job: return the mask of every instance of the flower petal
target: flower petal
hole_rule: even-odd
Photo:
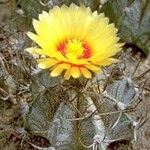
[[[41,54],[45,55],[44,54],[43,50],[39,48],[36,48],[32,47],[34,48],[30,47],[32,48],[27,48],[24,50],[32,54],[38,54],[43,55]]]
[[[65,63],[61,63],[63,64],[59,64],[55,67],[54,68],[51,73],[51,76],[55,77],[59,75],[63,72],[64,69],[67,69],[67,71],[70,67],[70,65]]]
[[[76,67],[72,66],[71,69],[71,73],[72,77],[77,78],[81,75],[81,73],[79,67]]]
[[[64,77],[66,80],[69,80],[71,76],[71,66],[70,69],[69,69],[65,72]]]
[[[107,59],[94,63],[101,66],[106,66],[112,64],[120,62],[119,61],[119,60],[112,58],[107,58]]]
[[[89,78],[93,77],[92,76],[91,72],[87,69],[85,67],[81,67],[80,70],[84,77]]]
[[[37,60],[38,64],[38,67],[42,69],[46,69],[51,67],[58,63],[59,61],[55,59],[51,58],[45,58]]]
[[[31,32],[27,32],[27,36],[31,39],[37,43],[41,42],[39,41],[41,40],[39,40],[37,35]]]
[[[101,70],[100,67],[92,64],[89,64],[85,66],[85,67],[94,72],[97,73]]]

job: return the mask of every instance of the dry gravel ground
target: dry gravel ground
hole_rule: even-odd
[[[142,81],[145,85],[145,86],[143,90],[143,94],[141,96],[141,100],[142,100],[138,106],[137,105],[136,111],[132,114],[138,118],[144,119],[143,120],[143,124],[142,122],[141,126],[137,132],[137,141],[133,143],[133,148],[136,150],[149,150],[150,148],[150,142],[149,144],[150,138],[150,118],[149,120],[150,115],[150,57],[146,58],[148,59],[145,58],[140,62],[139,67],[138,67],[134,76],[139,78],[135,80],[138,85],[142,84]],[[139,58],[137,58],[137,55],[134,55],[130,58],[137,64],[139,60]],[[137,65],[133,64],[129,63],[130,69],[133,67],[133,68]],[[149,73],[148,73],[144,75],[143,73],[146,72],[144,73],[148,72],[149,70]],[[141,57],[140,58],[141,60]]]

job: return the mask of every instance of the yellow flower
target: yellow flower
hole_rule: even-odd
[[[97,73],[101,71],[101,67],[117,62],[117,59],[110,58],[117,53],[121,48],[122,44],[118,43],[119,39],[117,36],[117,30],[114,26],[114,24],[109,24],[109,19],[105,17],[103,13],[99,14],[95,11],[93,14],[90,9],[83,6],[78,7],[74,4],[72,4],[68,7],[64,5],[60,7],[56,6],[48,12],[43,11],[43,13],[39,15],[39,20],[33,20],[33,24],[36,34],[29,32],[26,34],[39,45],[39,48],[32,47],[27,49],[28,52],[35,53],[41,55],[41,59],[38,60],[38,66],[43,69],[49,68],[53,77],[57,76],[64,72],[64,78],[68,80],[71,76],[76,79],[82,75],[87,78],[92,78],[92,72]]]

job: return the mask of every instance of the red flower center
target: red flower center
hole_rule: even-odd
[[[70,42],[70,40],[66,40],[58,44],[57,49],[59,51],[64,55],[68,55],[66,54],[71,51],[72,53],[73,51],[74,55],[77,55],[77,58],[80,59],[87,59],[91,57],[92,56],[92,52],[91,48],[87,42],[77,42],[79,41],[73,42],[75,41],[71,42],[73,41]],[[68,44],[70,44],[69,46],[71,45],[72,46],[70,51],[70,49],[68,49]],[[79,57],[78,55],[79,53]]]

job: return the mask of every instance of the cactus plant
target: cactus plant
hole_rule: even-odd
[[[31,93],[30,102],[20,102],[22,113],[24,126],[18,132],[24,135],[21,142],[27,141],[29,144],[38,149],[59,150],[76,150],[97,149],[101,150],[120,149],[129,149],[131,141],[136,140],[136,131],[138,122],[132,118],[131,112],[137,103],[138,103],[139,89],[135,86],[133,77],[129,78],[119,67],[123,64],[114,65],[109,68],[103,68],[103,73],[97,75],[91,80],[87,80],[82,78],[74,80],[64,81],[61,76],[59,77],[52,78],[46,70],[42,71],[36,68],[34,61],[30,58],[26,59],[26,52],[19,52],[20,57],[24,59],[17,58],[17,60],[10,61],[10,65],[14,75],[9,78],[5,81],[2,80],[0,85],[8,87],[16,91],[12,93],[12,97],[7,97],[3,94],[3,99],[8,98],[17,99],[19,94],[19,100],[23,101],[19,93],[15,98],[14,96],[24,82],[28,82],[30,89],[25,91]],[[39,147],[28,140],[30,135],[37,135],[49,140],[50,146]],[[37,5],[41,5],[40,2],[28,1],[27,6],[30,5],[30,7],[22,9],[27,13],[29,18],[38,16],[36,15],[41,12],[44,6],[39,6],[38,6],[38,10],[31,7],[32,3],[36,3]],[[19,34],[14,34],[13,31],[12,40],[14,37],[14,41],[17,41],[14,35],[20,40],[25,41],[21,39]],[[7,81],[11,79],[15,84],[17,83],[15,90],[13,84],[7,85]],[[20,45],[16,48],[18,44],[14,43],[12,49],[23,49]],[[114,75],[114,68],[117,68],[120,72]],[[30,45],[27,40],[21,45]],[[22,2],[21,6],[25,6],[25,1],[19,1],[18,3]],[[30,15],[30,10],[34,13]],[[90,1],[88,1],[87,5],[89,5]],[[93,8],[93,10],[97,8],[97,6]],[[31,66],[26,66],[27,64],[30,65],[31,62]],[[68,5],[71,2],[67,1]],[[0,67],[3,68],[3,64]],[[15,72],[17,69],[18,73]]]
[[[131,118],[129,113],[132,107],[136,101],[137,90],[135,89],[134,85],[130,79],[125,77],[123,79],[115,81],[114,80],[112,84],[108,85],[105,91],[101,93],[97,93],[87,88],[91,87],[90,82],[86,87],[86,92],[82,91],[78,87],[78,93],[73,86],[72,93],[64,92],[65,87],[66,83],[61,84],[63,85],[58,84],[58,80],[54,83],[52,83],[53,80],[48,76],[43,75],[48,73],[44,72],[42,76],[39,72],[40,79],[35,78],[36,82],[37,80],[36,87],[34,81],[31,85],[32,88],[33,102],[31,103],[29,111],[26,116],[26,129],[30,132],[46,137],[50,142],[53,147],[58,150],[63,150],[82,149],[86,149],[87,147],[96,148],[96,147],[101,150],[107,150],[112,143],[120,143],[125,141],[129,144],[134,137],[134,128],[135,130],[134,122]],[[42,88],[41,83],[46,84],[48,83],[48,87]],[[76,98],[71,102],[73,94]],[[44,79],[46,82],[39,82]],[[40,86],[40,89],[35,88]],[[78,82],[76,86],[78,86]],[[35,95],[35,91],[37,92]]]

